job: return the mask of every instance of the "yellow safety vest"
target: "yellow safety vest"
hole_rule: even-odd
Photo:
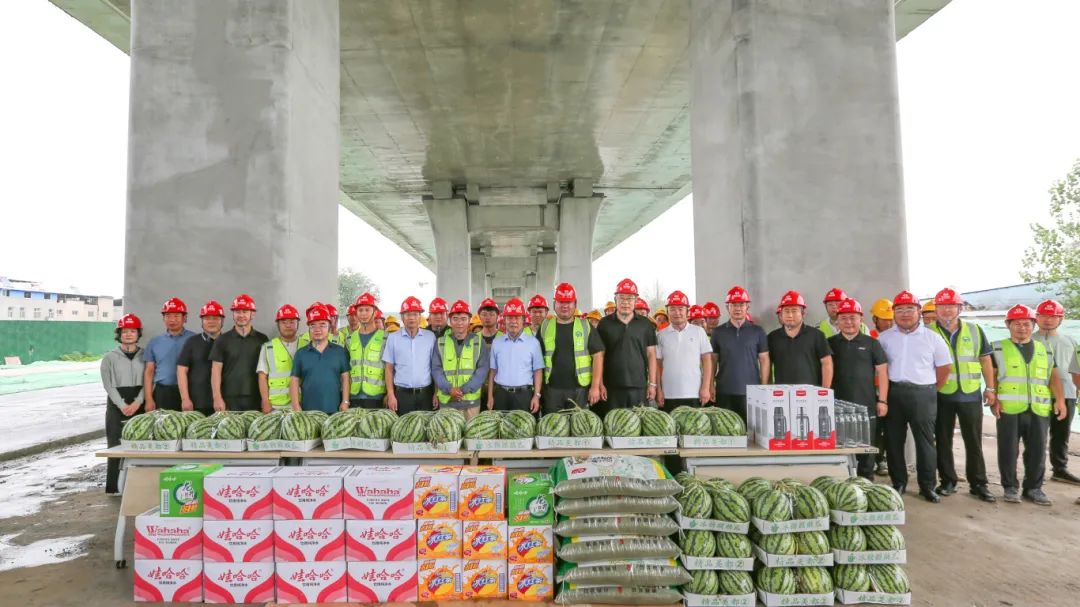
[[[947,381],[938,392],[947,395],[956,393],[958,389],[967,394],[978,392],[981,385],[981,374],[982,370],[979,358],[979,351],[981,344],[981,328],[972,323],[960,321],[960,325],[956,348],[953,348],[949,335],[936,322],[931,324],[931,329],[941,335],[951,351],[953,361]]]
[[[445,335],[437,339],[437,347],[442,350],[443,370],[447,380],[451,387],[458,388],[465,385],[475,373],[477,356],[481,355],[483,343],[479,335],[475,334],[469,334],[463,343],[460,358],[457,354],[455,341],[451,335]],[[468,407],[478,406],[482,389],[478,387],[475,391],[464,394],[460,402]],[[442,390],[437,390],[437,398],[442,405],[450,402],[450,395]]]
[[[293,359],[280,337],[276,337],[264,345],[263,353],[266,359],[268,373],[267,377],[269,401],[273,409],[291,409],[291,401],[289,393],[289,388]]]
[[[837,334],[827,318],[819,323],[818,328],[824,335],[826,339],[827,339]],[[860,332],[863,334],[869,334],[869,330],[865,323],[861,323]]]
[[[330,333],[328,336],[328,342],[340,345],[345,346],[344,337],[340,331],[335,333]],[[298,349],[302,348],[311,343],[311,339],[310,332],[305,332],[300,337],[298,341]]]
[[[349,339],[347,347],[350,358],[350,392],[352,396],[364,395],[370,397],[378,397],[386,394],[385,369],[382,359],[383,352],[386,340],[386,332],[379,328],[371,335],[366,347],[363,347],[359,331],[354,332]]]
[[[588,340],[592,329],[591,324],[586,319],[576,318],[572,321],[574,325],[573,336],[575,369],[578,382],[580,386],[585,387],[590,386],[592,379],[592,356],[588,351]],[[556,322],[545,320],[540,327],[544,343],[545,383],[549,382],[553,364],[553,354],[555,349],[556,331]]]
[[[1030,407],[1034,414],[1047,418],[1052,411],[1051,394],[1049,385],[1051,372],[1050,360],[1046,347],[1040,342],[1034,340],[1034,353],[1030,364],[1025,363],[1023,356],[1015,344],[1009,339],[993,342],[993,354],[997,367],[997,398],[1001,405],[1002,411],[1007,414],[1021,414]]]

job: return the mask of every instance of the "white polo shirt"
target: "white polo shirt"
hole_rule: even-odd
[[[701,357],[705,354],[711,354],[712,348],[704,328],[688,323],[681,332],[676,330],[673,324],[658,332],[657,359],[663,361],[663,370],[661,384],[665,398],[676,399],[698,399],[702,376]]]
[[[928,329],[920,323],[913,332],[905,333],[896,325],[880,334],[879,341],[887,356],[889,381],[906,382],[922,385],[936,384],[937,380],[936,371],[937,367],[953,364],[948,344],[939,334]]]

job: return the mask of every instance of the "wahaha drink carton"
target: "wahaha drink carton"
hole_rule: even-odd
[[[413,505],[413,513],[417,519],[435,519],[456,518],[458,509],[458,479],[462,466],[453,466],[420,465],[414,476]]]
[[[273,518],[272,497],[272,477],[282,469],[278,467],[229,467],[217,471],[204,478],[204,520],[257,520]]]
[[[419,560],[417,565],[418,601],[436,601],[459,600],[462,596],[461,559],[429,559]]]
[[[554,596],[554,577],[552,564],[509,564],[508,595],[509,600],[530,601],[548,601]]]
[[[417,469],[417,465],[379,465],[356,468],[344,477],[344,518],[349,519],[377,520],[404,519],[413,519],[414,479]]]
[[[462,557],[466,559],[507,560],[507,523],[503,521],[463,521]]]
[[[199,560],[136,560],[134,566],[134,602],[203,602],[203,562]]]
[[[510,527],[507,551],[507,561],[512,564],[526,563],[533,564],[554,563],[553,531],[551,526],[543,525],[537,526],[526,526]]]
[[[349,602],[379,603],[394,602],[416,602],[418,597],[417,570],[417,561],[397,561],[393,562],[349,562],[347,568],[347,579]]]
[[[459,498],[458,517],[463,520],[505,520],[506,468],[491,466],[467,466],[462,468],[458,481],[458,492]]]
[[[462,522],[456,519],[441,519],[439,520],[421,520],[417,522],[417,558],[425,559],[462,558]]]
[[[136,559],[173,560],[201,560],[203,556],[203,520],[195,518],[168,518],[160,516],[159,508],[155,507],[140,515],[136,516],[134,534],[134,554]]]
[[[159,475],[160,515],[166,517],[203,518],[204,481],[206,476],[220,469],[223,465],[216,463],[185,463],[161,471]]]
[[[507,598],[507,564],[505,560],[481,560],[467,559],[462,561],[462,590],[464,599]]]
[[[280,470],[272,477],[273,518],[280,520],[320,519],[341,519],[343,514],[343,477],[353,470],[350,466],[315,466],[311,467],[287,467]]]
[[[276,562],[275,587],[277,603],[342,603],[347,601],[346,563],[342,561],[336,562]]]
[[[275,566],[273,562],[254,562],[250,563],[204,563],[204,602],[214,604],[261,603],[273,602],[275,598],[275,584],[274,580]]]
[[[250,563],[274,561],[274,520],[251,520],[249,521],[205,521],[203,525],[203,559],[208,563]]]
[[[341,519],[314,519],[312,520],[282,520],[274,521],[274,541],[275,561],[282,562],[345,561],[345,521]]]
[[[386,521],[346,520],[346,560],[362,562],[385,561],[415,561],[417,553],[417,522],[411,519]]]

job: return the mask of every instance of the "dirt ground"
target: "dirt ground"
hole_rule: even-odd
[[[1073,503],[1080,495],[1080,487],[1047,481],[1045,490],[1055,503],[1049,509],[1031,504],[984,504],[967,494],[967,485],[962,483],[959,493],[934,506],[910,493],[905,496],[909,523],[901,528],[908,542],[908,572],[913,584],[913,604],[943,606],[1063,606],[1080,604],[1080,581],[1075,568],[1080,556],[1080,506]],[[62,496],[37,514],[0,520],[0,541],[12,534],[20,534],[11,542],[18,545],[56,538],[89,535],[83,556],[67,562],[0,571],[1,605],[56,607],[69,605],[84,607],[114,607],[132,604],[132,569],[116,570],[112,555],[112,537],[120,500],[106,497],[100,488]],[[993,489],[999,496],[995,439],[989,435],[983,440]],[[73,480],[86,481],[90,474],[103,481],[103,464]],[[958,468],[962,471],[962,440],[956,439]],[[1080,450],[1080,437],[1073,436],[1074,459]],[[129,524],[127,560],[132,562]],[[63,546],[54,550],[73,550]],[[1080,470],[1079,460],[1073,467]]]

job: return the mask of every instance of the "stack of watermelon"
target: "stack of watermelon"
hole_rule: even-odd
[[[436,411],[414,411],[398,417],[392,424],[390,430],[390,438],[393,443],[414,444],[426,443],[435,445],[460,441],[464,435],[465,422],[464,413],[455,409],[447,408]]]
[[[738,414],[730,410],[714,407],[692,407],[683,405],[674,409],[671,414],[675,421],[680,435],[689,436],[746,436],[747,430],[745,424]]]
[[[189,426],[184,438],[189,439],[218,440],[242,440],[246,438],[250,425],[263,416],[259,411],[234,412],[222,411],[215,413],[208,417],[196,421]]]
[[[604,431],[606,436],[613,437],[630,437],[647,436],[658,437],[677,436],[677,426],[675,420],[664,411],[650,406],[639,406],[631,408],[611,409],[604,418]]]
[[[253,442],[264,442],[276,440],[282,440],[302,442],[318,439],[321,435],[321,426],[329,416],[325,413],[320,411],[274,411],[268,414],[258,414],[252,418],[246,430],[246,437]]]
[[[905,595],[910,593],[910,582],[901,565],[906,559],[906,542],[898,527],[892,524],[842,524],[836,516],[830,530],[830,539],[833,549],[847,553],[847,561],[834,567],[833,578],[836,588],[848,592]],[[881,517],[900,520],[905,508],[902,497],[891,487],[874,484],[860,477],[845,479],[820,476],[811,483],[823,491],[832,509],[844,513],[890,513]],[[861,555],[857,553],[878,553],[871,555]]]
[[[538,424],[536,434],[538,436],[560,438],[576,437],[589,438],[602,436],[604,429],[603,423],[599,416],[587,409],[575,407],[543,416]]]
[[[335,413],[323,421],[321,428],[321,435],[324,440],[347,438],[380,439],[389,439],[392,425],[398,418],[397,414],[387,409],[375,409],[354,408]]]
[[[683,564],[691,570],[692,580],[683,587],[688,607],[695,607],[701,604],[715,604],[714,599],[700,599],[697,595],[733,597],[754,594],[754,583],[750,572],[752,568],[752,548],[746,532],[750,518],[750,506],[729,481],[717,478],[703,479],[682,471],[675,477],[684,488],[677,498],[680,504],[682,518],[679,523],[684,528],[680,533]]]
[[[531,439],[537,434],[537,422],[532,414],[521,410],[505,411],[485,410],[468,421],[464,428],[464,437],[468,439],[497,440],[496,439],[508,440]]]
[[[125,441],[175,441],[184,437],[189,427],[205,417],[202,413],[195,411],[182,412],[157,409],[151,412],[137,415],[126,421],[123,428],[121,438]]]

